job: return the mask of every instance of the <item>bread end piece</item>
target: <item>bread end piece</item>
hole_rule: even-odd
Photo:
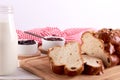
[[[82,38],[82,42],[81,49],[82,53],[86,53],[85,54],[99,58],[102,60],[105,66],[106,67],[110,67],[111,65],[111,59],[109,53],[106,52],[104,48],[104,42],[102,40],[95,37],[93,32],[86,31],[88,32],[83,33]]]

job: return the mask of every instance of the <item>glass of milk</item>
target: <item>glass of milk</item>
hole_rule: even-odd
[[[11,74],[16,71],[17,67],[17,61],[18,63],[17,58],[17,57],[18,49],[17,51],[18,47],[17,49],[18,45],[18,40],[15,27],[13,16],[13,9],[12,7],[0,5],[0,75],[7,75]]]

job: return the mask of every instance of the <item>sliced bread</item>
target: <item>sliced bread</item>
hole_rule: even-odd
[[[80,39],[82,39],[82,43],[81,48],[82,53],[86,53],[85,54],[99,58],[102,60],[105,66],[106,67],[110,67],[111,65],[111,61],[110,54],[109,53],[105,51],[104,47],[104,43],[103,40],[99,39],[96,37],[95,37],[93,32],[90,32],[88,31],[82,34],[82,38]]]
[[[98,75],[103,73],[104,67],[104,66],[101,59],[91,56],[86,55],[82,55],[84,62],[84,69],[83,74],[94,75]]]
[[[83,61],[82,57],[80,53],[81,53],[80,48],[80,44],[77,42],[70,42],[61,47],[57,47],[51,48],[48,50],[48,55],[50,59],[50,61],[51,67],[53,72],[59,74],[65,74],[69,76],[72,76],[82,73],[82,72],[84,69]]]

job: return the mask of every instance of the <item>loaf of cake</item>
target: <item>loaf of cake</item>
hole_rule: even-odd
[[[106,68],[107,67],[111,67],[119,64],[120,60],[119,61],[120,57],[119,55],[120,53],[120,48],[119,50],[120,46],[120,30],[116,30],[108,29],[104,28],[104,29],[99,30],[96,32],[92,32],[88,31],[82,34],[82,39],[81,37],[82,41],[81,50],[84,55],[85,52],[85,54],[96,57],[100,58],[103,62]]]
[[[53,72],[59,74],[65,74],[69,76],[72,76],[77,75],[82,73],[87,74],[94,75],[101,74],[103,71],[103,67],[104,67],[102,62],[103,61],[97,58],[86,55],[81,55],[80,47],[80,43],[76,42],[70,42],[65,45],[66,46],[58,47],[50,48],[48,52],[49,52],[48,55],[50,59],[50,65]]]
[[[98,30],[95,34],[96,37],[102,40],[103,40],[106,53],[107,51],[111,57],[112,61],[112,65],[110,66],[114,66],[120,64],[120,59],[119,61],[120,57],[120,29],[114,29],[108,28],[105,28]]]

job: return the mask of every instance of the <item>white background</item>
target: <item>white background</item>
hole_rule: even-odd
[[[108,27],[115,28],[119,28],[120,24],[120,0],[9,0],[0,0],[3,2],[8,4],[12,4],[14,8],[15,13],[14,14],[15,18],[16,26],[17,29],[21,29],[23,30],[30,29],[38,27],[47,27],[45,26],[54,27],[58,27],[61,29],[63,29],[73,27],[90,27],[99,28]]]

